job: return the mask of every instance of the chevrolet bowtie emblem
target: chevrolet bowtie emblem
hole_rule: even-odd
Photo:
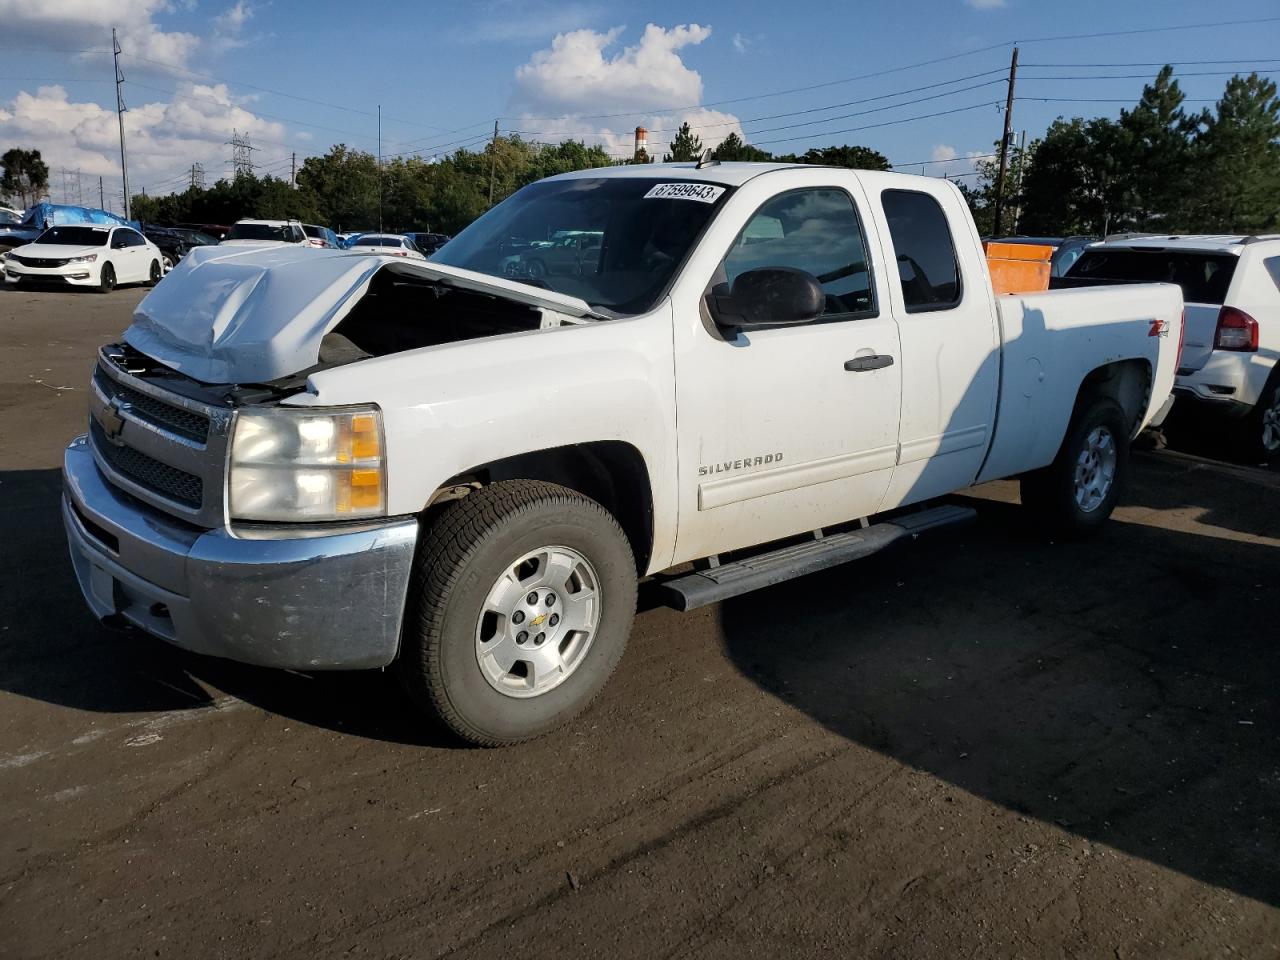
[[[531,619],[530,624],[531,626],[536,627],[540,626],[546,619],[547,614],[543,613]]]
[[[108,406],[99,408],[96,414],[96,418],[107,439],[113,443],[117,443],[125,425],[125,420],[121,413],[122,405],[118,398],[113,398]]]

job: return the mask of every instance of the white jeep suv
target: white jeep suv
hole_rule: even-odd
[[[1111,240],[1088,247],[1063,278],[1054,281],[1054,287],[1165,281],[1178,283],[1183,289],[1185,304],[1185,340],[1174,391],[1179,398],[1229,419],[1241,455],[1256,461],[1280,459],[1280,236],[1159,236],[1151,235]]]

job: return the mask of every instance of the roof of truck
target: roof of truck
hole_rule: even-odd
[[[1179,234],[1175,235],[1140,235],[1111,237],[1096,246],[1131,249],[1178,249],[1192,251],[1229,253],[1238,255],[1244,247],[1256,243],[1267,243],[1280,244],[1280,234],[1251,236],[1245,235],[1201,235]]]
[[[761,174],[787,170],[816,169],[845,169],[793,163],[737,162],[711,163],[700,167],[694,162],[675,163],[629,164],[607,167],[588,168],[559,175],[547,179],[555,180],[587,178],[634,178],[680,180],[688,180],[738,187]],[[857,174],[915,181],[926,179],[915,175],[881,171],[855,170]],[[926,178],[937,183],[939,178]]]

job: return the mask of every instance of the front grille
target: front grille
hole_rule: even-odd
[[[121,403],[128,404],[133,414],[154,425],[188,439],[202,444],[207,442],[209,431],[209,419],[203,415],[177,407],[111,379],[99,369],[94,372],[95,382],[109,400],[116,397]]]
[[[21,265],[36,268],[52,268],[61,267],[67,264],[69,260],[63,259],[35,258],[19,256],[11,253],[10,258]]]
[[[90,424],[91,437],[95,448],[113,469],[132,481],[157,494],[193,508],[201,508],[203,501],[203,481],[199,477],[163,463],[130,447],[117,445],[109,441],[96,421]]]

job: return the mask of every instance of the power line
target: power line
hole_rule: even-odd
[[[943,98],[1005,82],[1001,78],[945,92],[861,111],[746,132],[753,134],[774,132],[851,118]],[[830,106],[775,115],[768,117],[689,125],[691,130],[700,130],[717,127],[752,123],[798,115],[805,115],[819,110],[832,109]],[[516,130],[511,132],[531,136],[550,136],[561,135],[554,131],[525,132]],[[667,133],[676,132],[676,128],[649,129],[649,133]],[[599,133],[563,134],[563,136],[605,136]],[[883,97],[874,97],[867,100],[883,99]]]
[[[647,116],[657,116],[708,107],[725,105],[809,91],[856,81],[879,77],[972,56],[1011,46],[1016,43],[1040,43],[1079,39],[1092,39],[1113,36],[1126,36],[1151,33],[1280,22],[1280,17],[1268,17],[1210,23],[1186,24],[1130,30],[1071,35],[1048,36],[1025,39],[1016,38],[944,57],[935,58],[885,70],[871,72],[850,77],[781,90],[741,97],[711,101],[679,107],[632,111],[609,114],[575,116],[568,114],[553,116],[504,119],[549,120],[570,118],[584,120]],[[593,79],[585,74],[581,79],[588,80]]]
[[[245,110],[245,112],[259,118],[297,125],[312,127],[355,138],[370,139],[368,135],[282,116],[263,113],[256,111]],[[246,109],[234,103],[227,102],[214,97],[208,97],[195,94],[185,94],[170,90],[134,81],[132,85],[168,95],[176,100],[180,100],[212,103],[219,106],[235,109]]]
[[[1280,16],[1275,17],[1255,18],[1228,21],[1220,21],[1192,24],[1185,24],[1083,34],[1061,35],[1034,38],[1016,39],[1015,43],[1030,43],[1125,36],[1193,29],[1210,29],[1230,26],[1251,25],[1266,23],[1280,22]]]
[[[999,108],[999,103],[994,100],[962,107],[872,124],[838,130],[813,132],[812,136],[819,137],[834,136],[871,129],[875,129],[915,121],[991,107]],[[792,137],[761,141],[757,141],[755,145],[760,146],[776,143],[781,143],[804,139],[810,135],[799,135]]]
[[[1044,63],[1022,64],[1027,68],[1109,68],[1132,67],[1155,67],[1189,65],[1216,65],[1262,63],[1271,63],[1280,62],[1280,58],[1251,58],[1220,60],[1192,60],[1188,61],[1170,60],[1155,62],[1121,62],[1099,63]]]
[[[232,80],[207,73],[198,72],[172,63],[130,54],[133,59],[161,66],[195,77],[225,84],[244,87],[314,105],[327,107],[372,117],[376,116],[375,112],[293,94],[239,80]],[[436,130],[442,132],[448,132],[437,126],[416,121],[386,117],[394,122]]]

